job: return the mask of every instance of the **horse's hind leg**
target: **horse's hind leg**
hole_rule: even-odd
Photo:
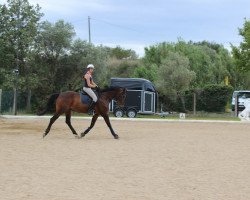
[[[71,124],[71,111],[70,111],[66,113],[66,123],[69,127],[74,135],[78,138],[78,135],[74,129]]]
[[[57,113],[53,114],[55,115],[50,119],[50,122],[46,130],[45,131],[44,135],[43,133],[43,138],[48,134],[50,130],[52,125],[58,118],[61,114]]]
[[[99,115],[100,114],[95,114],[92,118],[92,119],[90,127],[88,127],[85,131],[81,133],[81,137],[84,137],[93,127],[94,126]]]

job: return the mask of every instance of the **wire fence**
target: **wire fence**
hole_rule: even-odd
[[[3,114],[13,114],[14,95],[14,91],[5,91],[1,89],[0,90],[0,113]],[[27,100],[26,102],[27,97],[27,93],[23,92],[17,92],[17,111],[21,112],[25,110],[26,110],[27,106]]]

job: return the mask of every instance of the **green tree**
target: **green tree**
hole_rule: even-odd
[[[114,48],[107,47],[108,52],[110,57],[112,58],[121,59],[137,59],[138,56],[136,55],[135,51],[134,51],[130,49],[126,49],[122,48],[119,46],[118,46]]]
[[[64,59],[69,56],[69,52],[72,44],[75,33],[73,26],[69,23],[65,23],[62,19],[54,23],[46,21],[42,23],[40,28],[40,32],[37,38],[37,44],[34,50],[33,54],[37,55],[34,61],[37,65],[37,72],[41,78],[40,83],[44,91],[50,92],[59,91],[64,83],[65,79],[65,72],[64,67],[65,68],[64,62],[60,62]]]
[[[232,51],[235,62],[236,69],[236,73],[235,73],[237,80],[237,84],[235,84],[235,88],[242,89],[250,88],[250,41],[250,21],[245,19],[245,21],[243,26],[244,27],[239,29],[239,35],[243,37],[243,40],[238,47],[232,45]]]
[[[140,78],[142,78],[150,80],[152,82],[156,81],[157,80],[158,72],[158,68],[156,64],[153,64],[149,66],[141,65],[141,64],[136,68],[135,68],[134,72],[133,77]]]
[[[134,77],[134,71],[139,67],[140,63],[140,61],[138,60],[121,60],[114,58],[112,58],[108,60],[108,69],[109,73],[107,79],[109,79],[112,77],[123,77],[125,78],[130,77]]]
[[[34,39],[37,34],[39,23],[42,14],[38,5],[34,6],[30,5],[27,0],[7,0],[7,4],[0,5],[0,45],[0,68],[3,68],[6,73],[12,72],[14,68],[19,68],[21,83],[23,83],[21,88],[26,89],[24,85],[28,85],[30,75],[27,66],[27,60],[29,56],[31,50],[34,45]],[[9,85],[13,85],[11,84],[8,79],[5,79],[5,84]],[[6,82],[9,82],[8,84]]]
[[[82,87],[82,76],[83,74],[86,70],[86,66],[91,63],[95,65],[94,76],[93,74],[96,83],[101,87],[106,86],[108,83],[107,77],[110,72],[107,68],[108,52],[106,47],[100,46],[95,46],[79,39],[75,41],[74,42],[72,46],[70,55],[70,59],[73,63],[70,65],[77,66],[77,70],[73,73],[75,78],[70,82],[72,83],[74,88],[77,88]]]
[[[191,41],[187,43],[185,41],[179,40],[175,46],[175,50],[180,53],[185,55],[189,59],[191,68],[196,74],[196,78],[191,84],[193,88],[197,88],[197,87],[201,88],[208,84],[220,84],[224,82],[225,76],[231,76],[229,71],[232,67],[232,59],[228,51],[223,47],[221,45],[204,41],[202,42],[194,43]]]
[[[246,20],[245,21],[243,27],[244,28],[239,29],[239,35],[243,37],[243,42],[241,42],[239,48],[233,46],[233,55],[235,59],[237,68],[239,71],[244,72],[250,71],[250,33],[250,21]]]
[[[168,97],[172,100],[174,101],[178,98],[180,98],[182,105],[182,109],[185,110],[185,105],[184,101],[182,97],[183,92],[189,89],[191,81],[195,78],[195,72],[194,72],[190,70],[189,61],[185,56],[182,56],[178,53],[170,52],[168,56],[163,61],[159,68],[158,73],[158,78],[156,82],[156,85],[157,89],[161,95],[164,95]]]
[[[14,75],[13,70],[18,68],[19,72],[19,79],[15,81],[18,82],[18,87],[19,91],[27,91],[26,100],[27,109],[30,109],[30,97],[31,95],[30,90],[35,87],[36,79],[35,81],[35,76],[30,69],[32,66],[29,65],[29,57],[32,49],[34,48],[35,40],[38,31],[39,21],[42,15],[39,5],[33,6],[29,4],[28,0],[7,0],[7,4],[0,5],[0,47],[0,71],[4,74],[3,77],[2,82],[0,82],[2,88],[6,89],[10,89],[14,85]]]

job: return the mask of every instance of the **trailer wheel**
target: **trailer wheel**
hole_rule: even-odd
[[[115,117],[123,117],[124,113],[122,109],[116,109],[114,112]]]
[[[127,117],[131,118],[135,118],[137,114],[137,111],[134,109],[128,109],[126,113]]]

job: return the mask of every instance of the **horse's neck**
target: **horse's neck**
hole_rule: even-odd
[[[115,92],[114,91],[110,91],[108,92],[104,92],[102,93],[100,98],[102,98],[107,101],[109,102],[113,101],[112,100],[115,96]]]

